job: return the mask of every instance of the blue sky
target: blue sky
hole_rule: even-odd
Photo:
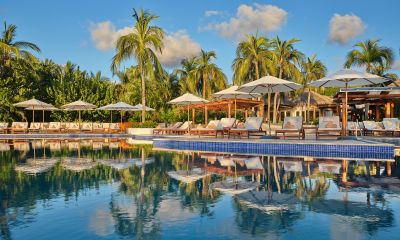
[[[345,56],[355,42],[371,38],[379,38],[383,44],[392,48],[396,54],[396,60],[399,60],[400,34],[398,26],[398,17],[400,4],[398,0],[377,1],[369,0],[293,0],[255,1],[211,0],[193,1],[173,0],[167,1],[157,0],[136,1],[121,0],[117,1],[103,0],[63,0],[2,0],[0,7],[1,20],[18,25],[17,38],[37,43],[42,50],[38,57],[52,59],[61,65],[69,60],[90,71],[101,71],[103,75],[113,78],[109,69],[111,59],[114,54],[113,43],[118,36],[129,30],[133,23],[132,16],[132,8],[144,8],[160,16],[156,23],[167,32],[166,48],[161,60],[172,68],[181,57],[197,53],[200,49],[215,50],[218,56],[216,62],[224,71],[230,80],[232,76],[231,64],[235,54],[236,42],[247,32],[258,31],[270,37],[278,35],[283,39],[296,38],[303,40],[296,46],[307,55],[315,53],[327,66],[330,73],[342,67]],[[393,72],[400,73],[400,62],[396,62]],[[132,59],[127,65],[134,63]]]

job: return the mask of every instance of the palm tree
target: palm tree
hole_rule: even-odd
[[[198,83],[198,86],[202,88],[199,90],[201,90],[203,98],[206,98],[210,96],[213,90],[221,90],[227,87],[227,80],[226,75],[222,71],[216,64],[211,62],[213,58],[216,58],[216,53],[213,51],[206,52],[208,51],[201,50],[200,56],[196,57],[197,67],[194,71],[194,75]]]
[[[374,69],[374,67],[381,66],[385,68],[389,67],[392,65],[394,58],[394,54],[391,48],[378,45],[380,40],[368,39],[367,41],[361,42],[356,43],[353,47],[358,49],[353,49],[348,53],[346,58],[345,67],[348,68],[352,66],[365,67],[367,72],[372,73]]]
[[[300,64],[300,67],[303,75],[302,80],[303,89],[307,88],[308,87],[307,110],[307,117],[306,121],[310,120],[310,98],[311,94],[310,90],[308,86],[309,82],[315,80],[322,78],[326,75],[327,69],[325,65],[323,64],[321,60],[317,60],[316,56],[314,53],[312,56],[302,60]]]
[[[192,57],[187,59],[183,59],[181,62],[181,68],[175,69],[172,73],[177,76],[179,80],[180,92],[182,94],[187,92],[196,93],[198,88],[197,85],[196,87],[197,82],[195,78],[194,73],[197,67],[197,62],[196,57]]]
[[[4,29],[0,37],[0,66],[5,66],[11,58],[19,58],[27,60],[31,60],[35,59],[30,50],[38,53],[42,50],[35,44],[30,42],[24,41],[15,41],[17,26],[12,24],[8,25],[4,21]]]
[[[270,44],[267,38],[254,35],[247,35],[247,39],[239,43],[236,49],[236,57],[233,62],[232,67],[234,73],[233,77],[233,81],[236,85],[240,85],[260,78],[262,73],[264,75],[268,75],[272,68],[272,63],[271,58],[272,54],[270,50],[269,51]]]
[[[273,49],[274,58],[276,65],[278,69],[278,76],[281,80],[283,77],[289,78],[300,79],[300,72],[295,65],[303,58],[303,53],[295,49],[294,44],[301,40],[295,39],[291,39],[283,41],[277,36],[271,40],[271,45]],[[275,94],[274,98],[273,113],[273,122],[276,123],[277,111],[279,107],[277,101],[279,94]]]
[[[119,38],[116,45],[116,53],[112,60],[111,71],[116,72],[121,63],[126,60],[131,58],[135,58],[139,70],[141,81],[141,102],[144,107],[146,105],[145,82],[146,76],[155,74],[153,71],[162,72],[162,68],[156,55],[155,51],[162,52],[164,32],[160,27],[150,25],[152,21],[158,18],[158,16],[154,15],[147,11],[140,10],[139,14],[135,8],[133,16],[135,20],[134,28],[132,32]],[[143,123],[145,120],[145,110],[143,107],[141,118]]]

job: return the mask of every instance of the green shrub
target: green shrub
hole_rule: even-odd
[[[143,123],[136,122],[132,123],[131,127],[134,128],[155,128],[158,124],[157,122],[151,121],[147,121]]]

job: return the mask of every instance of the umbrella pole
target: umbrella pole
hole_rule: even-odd
[[[270,107],[271,101],[270,97],[272,92],[270,88],[269,87],[269,92],[267,93],[268,95],[268,116],[267,121],[268,119],[269,136],[271,136],[271,126],[270,122],[271,124],[270,117]]]
[[[122,121],[123,115],[123,111],[122,109],[120,113],[121,114],[120,118],[121,116],[120,121],[120,130],[122,133]]]
[[[44,124],[45,118],[44,120],[45,116],[45,112],[43,109],[42,114],[42,128],[44,131]]]
[[[33,113],[32,117],[32,121],[34,124],[34,117],[35,113],[34,115],[35,111],[34,106],[32,106]]]
[[[79,125],[79,130],[81,126],[81,112],[79,109],[78,111]]]
[[[348,111],[347,112],[348,104],[348,94],[347,90],[348,88],[348,84],[346,81],[345,86],[345,100],[344,113],[343,115],[344,117],[342,121],[342,136],[346,136],[347,121],[347,117]]]
[[[190,118],[189,107],[189,103],[187,106],[188,122],[189,126],[190,124],[189,125]]]

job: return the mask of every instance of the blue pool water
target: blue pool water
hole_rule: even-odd
[[[205,152],[153,150],[151,145],[131,145],[126,140],[103,139],[74,141],[58,140],[37,140],[0,143],[0,239],[226,239],[306,239],[397,239],[400,231],[400,163],[394,159],[390,161],[366,161],[366,159],[348,160],[338,158],[302,157],[263,155],[242,155]]]

